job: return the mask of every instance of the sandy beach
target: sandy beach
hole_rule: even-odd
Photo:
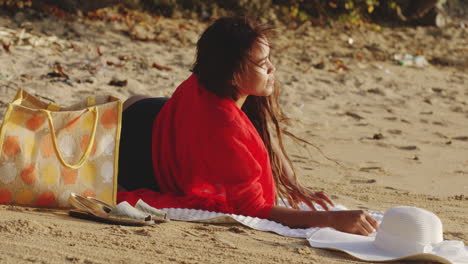
[[[285,128],[313,144],[309,146],[287,139],[286,144],[301,181],[316,191],[324,190],[338,203],[352,209],[380,211],[399,205],[417,206],[435,212],[444,224],[444,238],[468,242],[468,25],[455,21],[445,28],[425,27],[381,28],[370,27],[352,28],[341,25],[330,27],[312,27],[309,23],[295,28],[277,24],[277,36],[272,39],[273,46],[272,57],[282,89],[281,105],[292,121]],[[13,17],[0,16],[0,39],[4,45],[0,49],[0,120],[18,88],[64,106],[72,104],[91,95],[112,95],[124,100],[132,95],[140,94],[169,97],[178,85],[189,76],[195,53],[195,43],[207,24],[193,20],[160,18],[140,14],[143,23],[93,21],[86,19],[67,21],[49,17],[32,20],[20,13]],[[173,222],[144,227],[129,227],[104,224],[70,217],[63,211],[0,205],[0,263],[295,263],[361,263],[340,253],[311,248],[304,239],[282,237],[276,234],[258,231],[239,225],[220,225]],[[398,64],[396,60],[406,54],[423,55],[429,64],[422,67]],[[50,76],[58,62],[68,78]],[[110,9],[104,18],[111,20],[113,13]]]

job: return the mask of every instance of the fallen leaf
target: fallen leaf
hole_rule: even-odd
[[[363,61],[364,57],[360,55],[355,55],[355,59],[357,59],[359,61]]]
[[[54,67],[53,72],[48,73],[47,75],[50,77],[63,77],[67,79],[69,79],[69,75],[64,72],[63,68],[60,63],[56,62],[54,65]]]
[[[380,133],[376,134],[374,134],[373,137],[374,140],[379,140],[384,138],[384,136]]]
[[[103,54],[100,49],[100,47],[97,47],[96,49],[98,56],[102,56]]]
[[[159,70],[170,71],[171,71],[173,70],[169,67],[165,66],[155,63],[153,63],[152,66],[153,67]]]
[[[120,87],[126,86],[127,84],[127,80],[114,80],[116,79],[112,80],[109,83],[109,85]]]
[[[320,62],[320,63],[315,64],[312,66],[316,69],[324,69],[325,67],[325,63],[324,62]]]
[[[107,61],[106,63],[108,66],[123,67],[124,65],[125,64],[115,63],[111,61]]]
[[[336,67],[335,69],[330,69],[329,72],[341,73],[345,72],[349,70],[349,68],[344,65],[343,61],[339,60],[337,60],[333,63],[335,63]]]
[[[10,44],[8,44],[4,42],[2,42],[3,49],[8,53],[10,53]]]
[[[118,56],[118,59],[123,61],[127,61],[130,60],[130,57],[126,56]]]

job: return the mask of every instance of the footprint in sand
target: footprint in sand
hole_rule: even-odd
[[[417,146],[413,145],[410,145],[406,146],[397,146],[396,148],[403,150],[419,150],[419,148]]]
[[[434,132],[433,134],[439,137],[444,139],[448,139],[449,138],[445,135],[439,132]]]
[[[407,120],[403,119],[400,119],[400,120],[402,123],[411,124],[411,122]]]
[[[131,233],[126,227],[116,225],[114,226],[105,227],[104,230],[110,231],[111,234],[119,236],[123,236],[127,235]]]
[[[458,106],[452,106],[454,107],[450,107],[450,111],[454,112],[455,113],[463,113],[464,111],[462,107]]]
[[[434,113],[431,111],[427,111],[429,112],[420,112],[421,115],[431,115]]]
[[[386,171],[381,167],[377,166],[370,166],[368,167],[362,167],[358,170],[360,171],[365,172],[382,172]],[[374,182],[376,181],[374,180],[373,180]],[[370,183],[369,181],[368,183]]]
[[[301,163],[306,164],[307,162],[308,161],[297,159],[292,159],[291,161],[294,163]]]
[[[221,247],[236,249],[239,248],[235,245],[236,244],[228,239],[224,238],[219,235],[215,235],[215,237],[211,240],[213,240],[220,243],[221,245]]]
[[[243,233],[241,234],[248,233],[246,231],[241,228],[237,227],[232,227],[227,230],[227,231],[238,234],[240,234]]]
[[[395,135],[401,135],[402,133],[402,131],[397,129],[390,129],[386,131],[389,133]]]
[[[9,211],[20,212],[24,212],[29,211],[29,208],[25,207],[17,206],[8,205],[5,209]]]
[[[374,88],[372,89],[368,89],[367,92],[370,93],[378,95],[384,96],[386,95],[384,91],[378,88]]]
[[[133,231],[134,234],[142,236],[151,236],[150,232],[148,230],[144,229],[140,229]]]
[[[460,240],[464,240],[466,238],[464,234],[460,232],[444,232],[444,236],[447,236],[447,239]]]
[[[442,126],[446,127],[448,125],[446,123],[438,121],[433,121],[432,123],[433,125]]]
[[[349,181],[351,182],[349,183],[356,184],[369,184],[378,182],[374,179],[354,179]]]
[[[0,233],[21,234],[45,234],[50,233],[50,230],[54,230],[53,229],[31,220],[27,220],[20,219],[16,220],[4,221],[0,222]]]
[[[351,112],[347,111],[349,112],[345,112],[345,115],[348,116],[349,116],[358,121],[362,120],[363,119],[365,118],[355,113]]]

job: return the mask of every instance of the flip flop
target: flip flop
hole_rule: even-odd
[[[69,211],[69,216],[111,224],[135,226],[144,226],[154,224],[151,214],[144,213],[136,209],[126,202],[123,202],[114,207],[104,202],[94,198],[81,196],[75,193],[71,193],[69,198],[70,204],[75,208]]]

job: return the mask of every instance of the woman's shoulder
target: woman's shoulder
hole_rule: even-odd
[[[239,109],[231,98],[222,98],[207,90],[198,80],[197,75],[193,74],[187,79],[181,83],[172,96],[170,100],[171,109],[167,109],[175,119],[186,118],[190,119],[191,123],[195,122],[208,129],[215,130],[241,130],[245,127],[247,118],[243,112]]]
[[[242,111],[236,106],[234,101],[230,98],[222,98],[216,95],[208,90],[199,82],[197,77],[193,74],[189,79],[189,81],[187,84],[191,86],[188,90],[190,90],[190,94],[188,99],[194,104],[195,110],[201,110],[200,114],[206,117],[207,119],[225,126],[236,126],[242,113]]]

